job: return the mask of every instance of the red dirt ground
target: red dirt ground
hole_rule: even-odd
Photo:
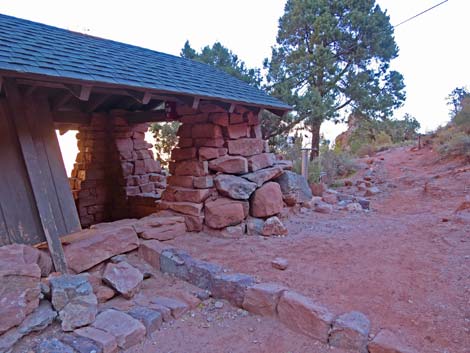
[[[377,185],[383,192],[372,198],[371,212],[352,213],[337,210],[330,214],[320,214],[307,210],[286,221],[290,235],[283,238],[248,237],[241,239],[222,239],[203,235],[189,234],[172,241],[177,247],[185,249],[195,257],[221,264],[234,270],[256,276],[259,280],[283,283],[325,305],[336,314],[352,310],[362,311],[371,319],[373,335],[381,328],[387,328],[398,334],[413,347],[422,353],[470,353],[470,219],[457,219],[454,212],[470,193],[470,168],[464,168],[457,162],[437,162],[437,155],[428,149],[414,152],[404,147],[380,153],[384,160],[374,164],[377,175]],[[293,333],[280,324],[264,319],[258,323],[260,345],[250,344],[252,337],[247,328],[256,322],[256,317],[250,316],[221,328],[205,330],[188,327],[188,323],[180,323],[182,330],[168,334],[160,333],[162,340],[176,339],[182,344],[176,349],[144,350],[148,352],[336,352],[330,348],[315,346],[314,342]],[[288,259],[289,267],[284,272],[271,268],[271,260],[279,256]]]

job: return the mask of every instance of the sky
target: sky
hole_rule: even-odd
[[[261,67],[264,58],[269,57],[276,38],[278,22],[284,11],[285,0],[147,0],[120,1],[96,0],[65,1],[61,0],[0,0],[0,13],[6,14],[144,47],[178,56],[186,40],[190,41],[192,47],[198,49],[206,45],[219,41],[239,56],[249,67]],[[468,44],[470,25],[468,18],[470,11],[470,0],[449,0],[441,6],[395,29],[395,39],[399,47],[399,57],[392,62],[392,68],[402,73],[405,79],[407,99],[403,107],[395,112],[395,117],[399,118],[408,113],[416,117],[421,124],[423,132],[430,131],[447,122],[449,118],[445,98],[456,86],[470,86],[470,48]],[[386,9],[393,26],[443,0],[438,0],[376,0],[382,9]],[[345,129],[345,125],[324,124],[322,131],[330,141]]]

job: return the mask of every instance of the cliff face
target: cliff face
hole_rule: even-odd
[[[351,114],[348,118],[348,129],[344,132],[337,136],[335,140],[335,145],[343,151],[347,151],[349,152],[351,151],[350,140],[352,135],[359,127],[359,122],[362,117],[361,115],[357,114]]]

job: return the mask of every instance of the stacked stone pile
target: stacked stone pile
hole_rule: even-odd
[[[157,207],[162,210],[170,210],[183,214],[189,231],[220,230],[229,236],[245,234],[246,230],[246,222],[252,218],[267,219],[280,213],[284,207],[282,190],[279,184],[271,181],[283,174],[284,170],[293,167],[289,162],[277,161],[274,154],[270,153],[268,143],[262,139],[260,122],[257,115],[250,111],[237,107],[234,113],[229,113],[216,106],[206,105],[197,111],[186,110],[180,120],[182,124],[177,133],[179,140],[177,148],[173,150],[169,167],[168,185]]]
[[[116,219],[132,216],[138,217],[146,215],[155,211],[155,200],[159,199],[166,185],[166,178],[158,162],[154,160],[151,149],[152,145],[145,142],[145,133],[148,129],[148,124],[130,124],[124,119],[101,114],[97,114],[92,117],[90,124],[81,126],[77,135],[79,151],[70,180],[71,185],[77,205],[82,226],[87,226],[107,220]]]
[[[54,337],[37,336],[29,350],[36,352],[83,352],[112,353],[126,350],[138,344],[161,327],[162,323],[177,320],[204,301],[206,306],[212,298],[227,301],[256,315],[268,316],[278,320],[291,329],[323,343],[357,352],[415,352],[389,331],[381,330],[373,340],[369,341],[370,323],[366,316],[358,312],[335,315],[326,307],[305,296],[277,283],[258,283],[251,275],[231,271],[218,265],[191,257],[188,253],[157,240],[158,229],[167,234],[170,224],[183,223],[183,216],[180,220],[153,215],[142,220],[127,219],[111,223],[100,224],[74,235],[75,240],[65,245],[66,257],[72,274],[52,273],[52,263],[47,252],[23,245],[11,245],[0,248],[0,352],[16,351],[14,346],[32,331],[38,333],[56,321],[61,330],[52,330]],[[165,289],[165,285],[179,280],[185,280],[176,286],[177,292]]]

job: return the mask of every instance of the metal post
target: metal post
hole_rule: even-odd
[[[308,181],[308,175],[309,157],[309,153],[310,149],[306,148],[302,148],[304,149],[301,149],[301,173]]]

